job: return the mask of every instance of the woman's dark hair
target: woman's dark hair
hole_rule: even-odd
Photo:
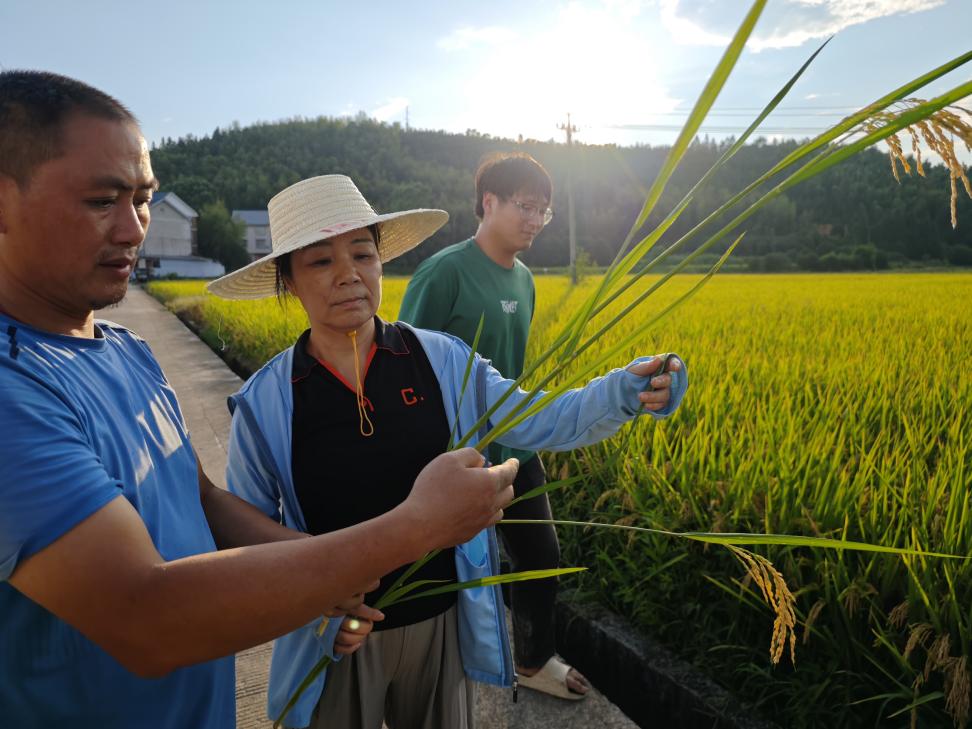
[[[289,292],[286,285],[286,281],[292,278],[292,252],[277,257],[274,261],[276,265],[275,278],[275,290],[278,301],[282,304],[285,302]],[[381,238],[379,224],[373,224],[365,227],[370,231],[380,257],[381,254]]]

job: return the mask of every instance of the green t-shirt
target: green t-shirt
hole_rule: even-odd
[[[481,317],[485,314],[483,330],[477,350],[482,356],[491,360],[494,367],[506,377],[515,378],[522,374],[528,336],[535,303],[535,292],[532,274],[524,264],[516,259],[512,270],[493,262],[471,238],[446,248],[427,259],[418,267],[409,283],[400,308],[399,319],[421,328],[446,332],[457,336],[471,346]],[[490,462],[499,463],[512,455],[524,462],[534,454],[492,444],[489,449]]]

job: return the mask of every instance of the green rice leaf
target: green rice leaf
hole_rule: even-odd
[[[466,364],[463,376],[460,394],[456,409],[456,414],[451,432],[449,438],[449,445],[452,446],[458,426],[462,403],[465,395],[470,375],[475,358],[478,351],[478,346],[484,326],[485,314],[484,310],[481,315]]]
[[[967,555],[958,555],[914,549],[877,545],[868,543],[822,537],[813,537],[777,534],[690,532],[677,532],[659,529],[593,522],[554,520],[503,519],[500,523],[507,524],[546,524],[615,529],[662,535],[714,544],[740,546],[773,545],[795,547],[805,547],[880,553],[907,556],[929,557],[954,560],[967,560],[972,558]]]
[[[701,93],[649,190],[641,210],[596,292],[577,313],[568,326],[571,334],[564,352],[570,354],[578,342],[595,306],[599,303],[603,295],[624,275],[630,271],[647,250],[636,250],[629,255],[625,255],[636,232],[643,227],[712,106],[725,84],[757,22],[765,6],[765,0],[756,0],[736,32]]]
[[[587,567],[569,567],[556,569],[534,570],[501,574],[458,583],[453,583],[421,592],[404,598],[397,602],[403,602],[414,599],[475,588],[549,578],[578,572],[586,571]]]
[[[933,691],[912,702],[901,709],[889,715],[888,718],[893,718],[909,712],[922,705],[945,698],[945,694],[940,691]]]
[[[332,661],[330,656],[324,655],[308,673],[298,686],[273,723],[273,729],[279,729],[282,725],[284,719],[310,685],[327,667]]]
[[[423,557],[410,565],[377,601],[374,607],[379,610],[391,603],[386,600],[391,599],[391,595],[410,577],[419,569],[441,552],[441,550],[432,550]]]
[[[513,411],[504,418],[477,444],[477,448],[482,448],[515,427],[528,418],[544,409],[549,403],[580,382],[585,382],[595,373],[599,373],[620,353],[626,350],[648,330],[656,325],[697,293],[722,266],[742,239],[741,235],[703,278],[684,294],[673,302],[605,350],[597,360],[585,368],[573,373],[564,381],[524,409],[520,407]]]

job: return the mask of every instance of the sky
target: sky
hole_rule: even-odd
[[[211,134],[216,128],[291,118],[364,114],[410,127],[562,141],[568,112],[579,142],[670,145],[750,3],[742,0],[501,0],[470,2],[451,0],[344,2],[300,0],[210,2],[176,0],[135,6],[101,0],[0,0],[0,69],[40,68],[79,78],[117,97],[137,114],[148,141]],[[770,0],[755,33],[701,131],[716,138],[740,132],[824,39],[835,36],[773,116],[763,123],[764,137],[809,137],[890,90],[972,48],[972,0]],[[972,78],[972,63],[929,86],[922,96],[931,97]]]

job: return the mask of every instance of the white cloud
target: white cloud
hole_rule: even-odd
[[[460,51],[479,46],[492,46],[508,42],[516,38],[517,34],[514,30],[500,26],[488,26],[476,28],[467,26],[456,29],[446,36],[439,39],[436,44],[439,48],[448,51]]]
[[[379,121],[387,121],[400,114],[404,111],[409,104],[409,99],[402,97],[394,97],[370,112],[369,116]]]
[[[700,24],[684,16],[679,15],[680,0],[661,0],[659,9],[662,23],[669,32],[676,43],[687,45],[723,46],[729,43],[732,36],[707,30]]]
[[[770,4],[760,20],[756,30],[748,45],[755,51],[799,46],[808,41],[829,36],[849,27],[889,16],[922,12],[944,5],[947,0],[787,0],[777,4]],[[688,45],[725,45],[741,18],[737,7],[734,18],[725,14],[725,4],[714,5],[704,0],[661,0],[661,19],[676,41]]]

